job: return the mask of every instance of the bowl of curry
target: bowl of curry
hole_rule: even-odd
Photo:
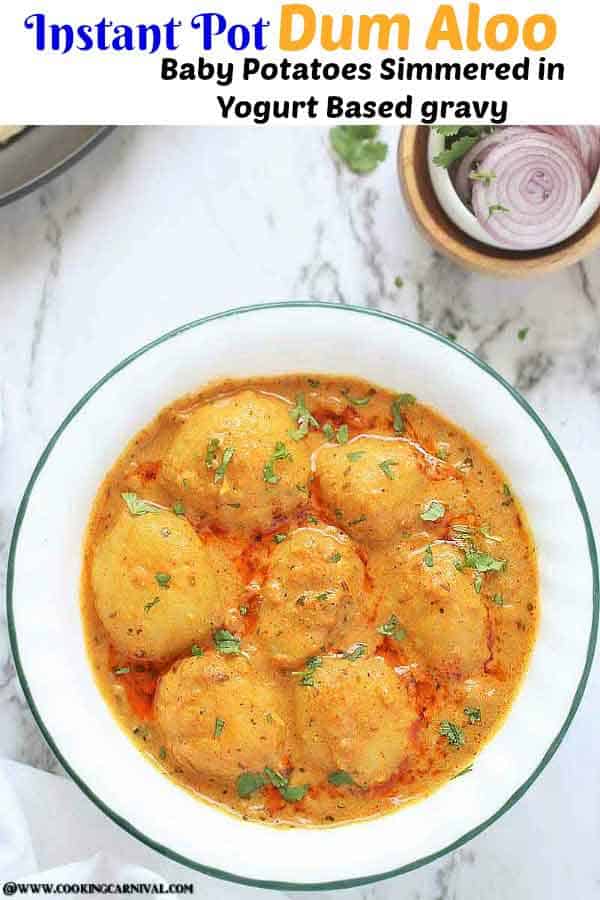
[[[458,846],[509,808],[535,778],[557,747],[578,705],[591,663],[597,620],[597,570],[592,534],[580,491],[556,443],[524,400],[483,363],[421,326],[363,309],[294,302],[241,309],[185,326],[131,356],[86,395],[57,433],[35,471],[21,507],[11,550],[8,592],[11,639],[23,687],[51,747],[88,795],[120,825],[173,859],[229,879],[278,887],[350,886],[408,870]],[[39,605],[39,571],[43,569],[47,603]]]

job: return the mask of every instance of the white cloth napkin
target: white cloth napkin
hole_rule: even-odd
[[[47,773],[9,760],[0,760],[0,891],[5,882],[66,884],[89,883],[192,883],[195,889],[193,896],[228,900],[235,897],[254,898],[282,897],[281,894],[231,884],[201,875],[168,860],[136,840],[109,820],[67,778]],[[181,898],[193,895],[177,894]]]

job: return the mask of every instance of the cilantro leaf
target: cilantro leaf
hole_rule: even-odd
[[[144,611],[145,613],[149,613],[151,609],[155,606],[160,602],[160,598],[159,597],[155,597],[152,601],[147,602],[144,606]]]
[[[215,719],[214,736],[215,739],[220,737],[224,729],[225,725],[225,720],[218,718]]]
[[[240,638],[234,635],[226,629],[219,629],[213,633],[213,641],[218,652],[224,655],[241,655],[240,642],[241,644]]]
[[[395,397],[391,405],[391,411],[393,419],[393,423],[394,431],[398,434],[403,434],[405,431],[405,422],[402,413],[402,408],[408,406],[415,405],[416,399],[413,394],[404,393]]]
[[[367,650],[367,645],[361,642],[359,642],[343,654],[343,658],[352,661],[356,661],[366,654]]]
[[[319,429],[320,426],[318,422],[305,405],[304,394],[301,393],[296,396],[296,405],[289,411],[289,415],[298,426],[297,430],[292,428],[289,432],[291,438],[296,441],[302,440],[308,433],[310,428]]]
[[[458,748],[464,745],[465,741],[464,733],[461,728],[454,723],[447,720],[445,720],[440,723],[439,730],[439,734],[446,737],[449,745]]]
[[[271,484],[277,484],[280,480],[280,476],[275,472],[274,467],[276,462],[284,460],[289,460],[293,459],[283,442],[277,442],[274,450],[269,460],[265,464],[263,468],[263,478],[266,483]]]
[[[348,785],[353,785],[355,782],[351,775],[347,772],[343,770],[338,770],[330,773],[327,780],[331,784],[337,787]]]
[[[222,482],[224,479],[226,471],[235,453],[235,448],[229,447],[224,450],[221,462],[215,470],[214,479],[215,484]]]
[[[342,445],[347,443],[349,439],[349,430],[347,425],[343,423],[338,429],[336,435],[336,439],[338,444]]]
[[[238,776],[236,783],[237,792],[240,798],[247,798],[267,784],[267,780],[262,773],[256,773],[246,772]]]
[[[433,159],[434,165],[447,169],[454,163],[463,158],[469,150],[471,150],[480,139],[480,136],[468,136],[466,135],[455,140],[450,147],[443,150]]]
[[[149,513],[153,513],[161,511],[164,508],[159,505],[150,501],[141,500],[135,493],[129,492],[125,492],[120,494],[126,504],[129,511],[132,516],[141,516]]]
[[[377,168],[378,164],[386,159],[388,152],[388,147],[385,143],[375,140],[379,132],[379,126],[350,126],[345,125],[332,128],[330,132],[330,141],[335,152],[351,171],[358,174],[364,174],[372,172]]]
[[[472,707],[464,707],[464,713],[468,720],[470,724],[476,724],[481,722],[481,712],[480,708]]]
[[[430,500],[424,507],[420,517],[423,521],[436,522],[443,518],[446,512],[444,504],[436,500]]]
[[[205,457],[205,464],[207,468],[214,468],[217,460],[217,452],[220,446],[220,440],[217,438],[213,438],[208,441]]]
[[[378,464],[378,465],[388,479],[394,480],[394,475],[391,467],[398,466],[398,461],[391,459],[387,459]]]
[[[468,568],[472,568],[481,573],[505,571],[508,561],[496,559],[489,554],[475,550],[470,550],[465,553],[465,558],[464,567]]]
[[[387,637],[393,638],[394,640],[401,641],[405,639],[406,635],[405,629],[400,626],[398,618],[393,613],[387,622],[377,627],[377,632]]]

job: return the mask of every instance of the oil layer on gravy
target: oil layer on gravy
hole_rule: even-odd
[[[477,753],[506,715],[524,673],[537,630],[538,595],[535,553],[524,515],[502,473],[475,440],[410,395],[397,395],[355,379],[314,375],[222,382],[175,403],[135,437],[100,486],[88,528],[82,584],[82,609],[90,656],[100,688],[122,727],[165,774],[201,796],[245,817],[277,824],[324,825],[379,815],[426,794],[470,768]]]

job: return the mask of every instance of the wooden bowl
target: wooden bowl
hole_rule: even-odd
[[[419,229],[434,248],[464,268],[492,276],[512,278],[525,278],[548,274],[573,265],[600,247],[600,209],[582,229],[560,244],[540,251],[529,252],[505,251],[483,244],[466,235],[447,215],[442,208],[434,191],[428,169],[427,146],[430,128],[426,126],[403,127],[399,140],[397,160],[400,182],[404,198],[412,217]]]

